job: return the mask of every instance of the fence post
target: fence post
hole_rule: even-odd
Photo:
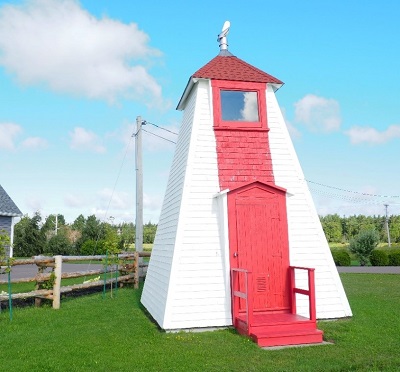
[[[62,265],[62,255],[58,255],[54,257],[55,259],[55,267],[54,269],[55,279],[53,287],[53,309],[59,309],[60,307],[60,291],[61,285]]]
[[[139,287],[139,282],[140,278],[139,273],[139,252],[135,251],[134,254],[134,289],[138,289]]]

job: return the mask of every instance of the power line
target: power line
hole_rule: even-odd
[[[150,132],[142,128],[143,131],[157,137],[169,142],[174,143],[172,144],[176,144],[177,143],[173,141],[161,136],[156,134],[152,132]]]
[[[145,121],[144,120],[144,124],[148,124],[156,127],[160,129],[168,132],[175,135],[178,135],[178,133],[177,133],[165,128],[166,127],[162,127],[153,123],[152,123]]]
[[[372,194],[360,192],[349,190],[343,189],[338,187],[327,185],[309,180],[306,179],[307,182],[310,183],[321,186],[325,187],[342,191],[346,192],[370,197],[387,198],[400,198],[400,195],[396,195],[392,196],[376,194]]]

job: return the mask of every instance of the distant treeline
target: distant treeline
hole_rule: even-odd
[[[135,225],[132,223],[125,223],[114,225],[111,218],[107,222],[99,220],[94,214],[86,218],[82,215],[78,216],[72,224],[67,224],[63,215],[50,215],[43,220],[39,212],[32,217],[26,215],[14,226],[14,239],[13,248],[15,257],[27,257],[44,254],[49,255],[83,255],[104,254],[107,252],[114,253],[132,248],[135,241]],[[157,225],[150,222],[144,225],[143,240],[145,244],[153,243],[157,227]]]
[[[344,243],[348,242],[362,231],[369,230],[375,230],[379,234],[381,242],[387,242],[388,240],[385,224],[386,216],[371,216],[357,215],[345,217],[342,217],[337,214],[332,215],[320,216],[320,220],[328,242]],[[393,215],[388,218],[388,222],[391,242],[400,242],[400,216],[396,215]]]

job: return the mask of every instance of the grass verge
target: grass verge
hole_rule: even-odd
[[[13,322],[9,321],[7,312],[0,313],[0,359],[7,370],[25,371],[262,371],[367,371],[398,370],[400,366],[399,342],[400,326],[398,311],[400,307],[400,275],[342,274],[342,278],[354,315],[352,319],[320,322],[319,327],[324,330],[326,340],[333,341],[334,345],[276,350],[262,350],[246,338],[238,335],[231,329],[200,333],[183,333],[169,334],[161,331],[146,316],[140,304],[140,291],[122,287],[112,299],[108,293],[104,300],[100,294],[62,300],[61,310],[56,311],[48,307],[15,309]]]

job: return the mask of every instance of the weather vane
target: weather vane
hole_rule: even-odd
[[[217,41],[219,42],[219,46],[221,51],[229,49],[228,48],[227,39],[227,35],[229,32],[230,27],[230,23],[229,21],[225,21],[224,25],[223,25],[221,33],[218,36],[218,37]]]

